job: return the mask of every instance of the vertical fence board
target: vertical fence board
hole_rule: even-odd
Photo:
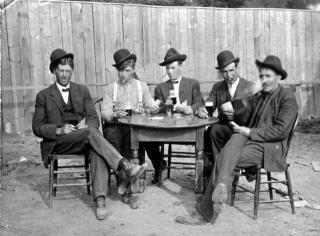
[[[253,17],[253,12],[251,11],[247,11],[246,14],[246,78],[253,81],[253,80],[257,79],[254,76],[255,71],[256,71],[254,59],[254,36]]]
[[[286,69],[288,73],[288,79],[290,78],[291,83],[296,81],[296,75],[293,74],[292,52],[292,43],[291,24],[291,12],[289,11],[285,11],[284,14],[285,27],[284,28],[284,32],[285,48],[284,46],[285,54],[285,58],[286,64],[284,65],[284,69]]]
[[[133,9],[133,49],[132,47],[133,53],[135,53],[137,57],[136,70],[138,77],[147,82],[149,82],[149,78],[146,76],[145,72],[145,68],[143,63],[145,59],[144,58],[144,47],[143,34],[142,21],[142,13],[141,6],[135,6]]]
[[[47,4],[43,5],[39,5],[39,13],[40,21],[39,19],[40,27],[40,33],[41,45],[42,55],[43,73],[44,85],[48,85],[52,83],[52,77],[51,73],[49,69],[50,62],[49,58],[52,51],[51,31],[50,18],[50,4]]]
[[[85,82],[91,84],[88,87],[91,95],[92,97],[96,97],[97,95],[96,85],[91,85],[96,83],[95,64],[94,38],[94,34],[93,29],[94,31],[93,22],[93,12],[92,3],[84,3],[83,6],[83,24],[84,54],[85,76]]]
[[[152,60],[153,50],[152,51],[152,46],[153,40],[151,32],[152,27],[151,26],[151,9],[146,7],[142,10],[143,35],[143,39],[144,43],[143,46],[144,46],[143,50],[144,54],[143,58],[144,58],[143,64],[145,68],[144,69],[145,76],[147,76],[146,81],[147,79],[148,83],[152,83],[154,82],[153,73],[153,67],[158,65],[157,64],[157,63]],[[150,89],[153,92],[155,86],[151,86]]]
[[[254,51],[253,56],[254,54],[254,59],[263,60],[262,57],[263,57],[261,48],[262,48],[263,43],[262,40],[262,33],[263,35],[261,18],[262,16],[262,11],[260,10],[258,10],[253,12],[254,30],[253,36],[254,38]],[[253,65],[254,71],[253,76],[254,80],[257,80],[258,78],[258,70],[257,70],[255,65]]]
[[[106,83],[105,64],[104,38],[103,16],[103,6],[100,2],[99,4],[93,4],[93,17],[94,39],[94,47],[95,59],[94,57],[95,63],[95,72],[96,80],[97,84]],[[97,97],[102,97],[103,95],[103,86],[96,86],[97,92]]]
[[[312,51],[313,51],[312,57],[314,61],[313,60],[312,80],[313,80],[319,83],[320,81],[320,12],[312,12],[312,19],[313,39],[313,47]],[[320,100],[316,100],[319,108]]]
[[[51,36],[53,50],[54,49],[59,48],[62,48],[62,31],[61,27],[62,23],[61,22],[61,18],[60,3],[58,2],[54,2],[50,3],[50,14],[51,32],[52,38]]]
[[[179,46],[179,40],[180,42],[179,33],[179,20],[178,15],[179,17],[179,12],[178,8],[172,8],[170,9],[169,10],[169,22],[170,40],[170,47],[178,48]]]
[[[72,27],[73,47],[73,51],[75,56],[74,61],[74,80],[79,83],[84,84],[85,82],[85,63],[84,42],[83,21],[83,4],[76,2],[78,3],[74,3],[71,5],[72,21]]]
[[[163,82],[166,78],[166,76],[165,67],[161,67],[157,64],[163,61],[164,55],[163,50],[161,46],[161,33],[159,18],[160,20],[160,15],[158,9],[153,7],[151,10],[151,24],[152,30],[151,32],[153,40],[152,41],[152,49],[153,53],[152,58],[155,63],[154,67],[153,68],[153,82],[155,83],[159,83]]]
[[[205,89],[201,88],[204,96],[207,96],[210,91],[212,87],[212,83],[209,82],[213,81],[218,79],[214,76],[216,72],[215,66],[216,64],[216,54],[214,46],[214,41],[215,33],[212,25],[214,20],[214,14],[212,9],[208,8],[206,9],[205,10],[205,41],[203,45],[205,48],[205,54],[206,62],[204,63],[205,69],[205,79],[206,77]]]
[[[196,27],[196,33],[195,42],[196,40],[195,47],[195,55],[196,55],[195,59],[196,73],[194,78],[200,82],[200,86],[201,92],[205,90],[207,85],[205,82],[207,81],[206,74],[206,62],[207,60],[205,50],[206,50],[204,46],[206,44],[205,39],[206,39],[205,30],[205,10],[203,9],[197,9],[196,12],[196,18],[197,22]]]
[[[240,66],[239,71],[240,69],[240,75],[245,76],[243,77],[248,78],[246,71],[247,69],[247,65],[246,46],[246,28],[241,28],[243,29],[239,29],[239,56],[240,60],[239,64]],[[239,19],[238,17],[239,22],[239,26],[246,27],[246,10],[240,10],[239,13]]]
[[[64,3],[60,3],[61,19],[61,30],[62,36],[61,34],[62,40],[62,48],[68,52],[73,52],[73,46],[72,27],[72,22],[71,7],[70,3],[66,2]]]

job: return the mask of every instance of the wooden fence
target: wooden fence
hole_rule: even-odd
[[[51,51],[59,47],[75,54],[75,63],[74,80],[88,86],[93,97],[102,96],[105,85],[116,79],[116,70],[111,66],[114,62],[112,56],[115,50],[125,47],[138,55],[137,68],[139,77],[154,85],[165,80],[165,70],[158,65],[168,48],[173,47],[188,55],[185,65],[185,75],[200,80],[202,93],[207,94],[215,81],[220,79],[215,67],[217,53],[224,49],[231,49],[240,59],[240,71],[242,76],[251,80],[257,79],[257,72],[254,62],[255,58],[262,59],[269,54],[274,54],[280,57],[289,75],[285,82],[295,89],[302,117],[313,115],[320,115],[320,12],[312,11],[273,9],[229,9],[186,7],[166,7],[137,5],[34,0],[18,0],[1,13],[1,62],[1,72],[2,124],[5,132],[21,132],[30,131],[36,93],[53,82],[54,78],[49,71],[49,59]]]

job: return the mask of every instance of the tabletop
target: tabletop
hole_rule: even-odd
[[[170,116],[166,114],[158,114],[154,115],[148,114],[133,114],[132,116],[128,116],[118,119],[118,123],[129,125],[129,126],[151,128],[175,129],[191,128],[195,128],[204,126],[211,125],[218,122],[218,118],[213,118],[203,119],[193,115],[186,115],[179,113],[175,113]]]

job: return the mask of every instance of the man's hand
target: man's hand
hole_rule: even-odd
[[[223,111],[223,113],[227,118],[230,122],[231,121],[233,120],[234,112],[235,111]]]
[[[233,131],[237,133],[240,133],[248,137],[250,137],[250,128],[244,126],[240,126],[236,124],[236,123],[232,121],[232,122],[229,123],[233,126]]]
[[[203,106],[201,107],[199,107],[197,111],[197,115],[201,118],[208,118],[208,113],[205,107]]]
[[[158,104],[157,103],[153,104],[153,105],[148,108],[150,108],[150,112],[153,114],[154,114],[158,113],[160,109]]]
[[[60,136],[66,134],[68,134],[77,130],[75,126],[71,124],[66,124],[62,127],[60,127],[56,129],[56,134]]]
[[[82,119],[76,126],[77,129],[84,129],[89,127],[85,124],[85,119]]]
[[[127,114],[127,112],[123,110],[115,110],[113,113],[113,117],[118,118],[125,117]]]
[[[193,111],[191,107],[192,106],[181,106],[180,108],[180,112],[184,113],[184,114],[188,115],[193,113]]]

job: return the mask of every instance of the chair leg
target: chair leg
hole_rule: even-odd
[[[167,168],[168,166],[167,171],[167,178],[170,179],[171,162],[172,148],[171,144],[169,144],[168,149],[168,163],[167,163],[168,165]],[[164,149],[164,146],[163,147]]]
[[[262,170],[259,168],[257,170],[256,182],[255,185],[254,202],[254,220],[258,219],[257,218],[258,209],[259,201],[260,185],[261,175],[260,171]]]
[[[51,159],[49,167],[49,208],[52,208],[53,194],[53,160]]]
[[[291,180],[288,168],[285,170],[285,174],[287,182],[288,193],[290,200],[291,207],[292,213],[293,214],[295,214],[295,208],[294,204],[293,195],[292,189]]]
[[[162,145],[161,148],[161,157],[159,167],[159,169],[158,172],[159,170],[158,183],[159,188],[162,184],[162,164],[164,157],[164,145]]]
[[[57,171],[58,169],[58,160],[54,158],[53,158],[53,183],[56,184],[57,184],[57,177],[58,179],[57,173],[54,173],[54,171]],[[56,195],[57,187],[53,187],[53,196],[55,197]]]
[[[232,185],[231,194],[231,204],[229,205],[234,206],[234,202],[235,198],[236,188],[239,180],[239,176],[237,175],[235,175],[234,180]]]
[[[273,200],[273,194],[272,183],[268,183],[268,188],[270,199],[271,200]],[[271,177],[271,172],[267,171],[267,178],[268,182],[272,180]]]
[[[85,157],[85,164],[86,176],[87,190],[87,194],[90,195],[91,195],[90,186],[91,185],[90,180],[90,171],[89,173],[90,169],[90,166],[89,161],[87,157]]]

